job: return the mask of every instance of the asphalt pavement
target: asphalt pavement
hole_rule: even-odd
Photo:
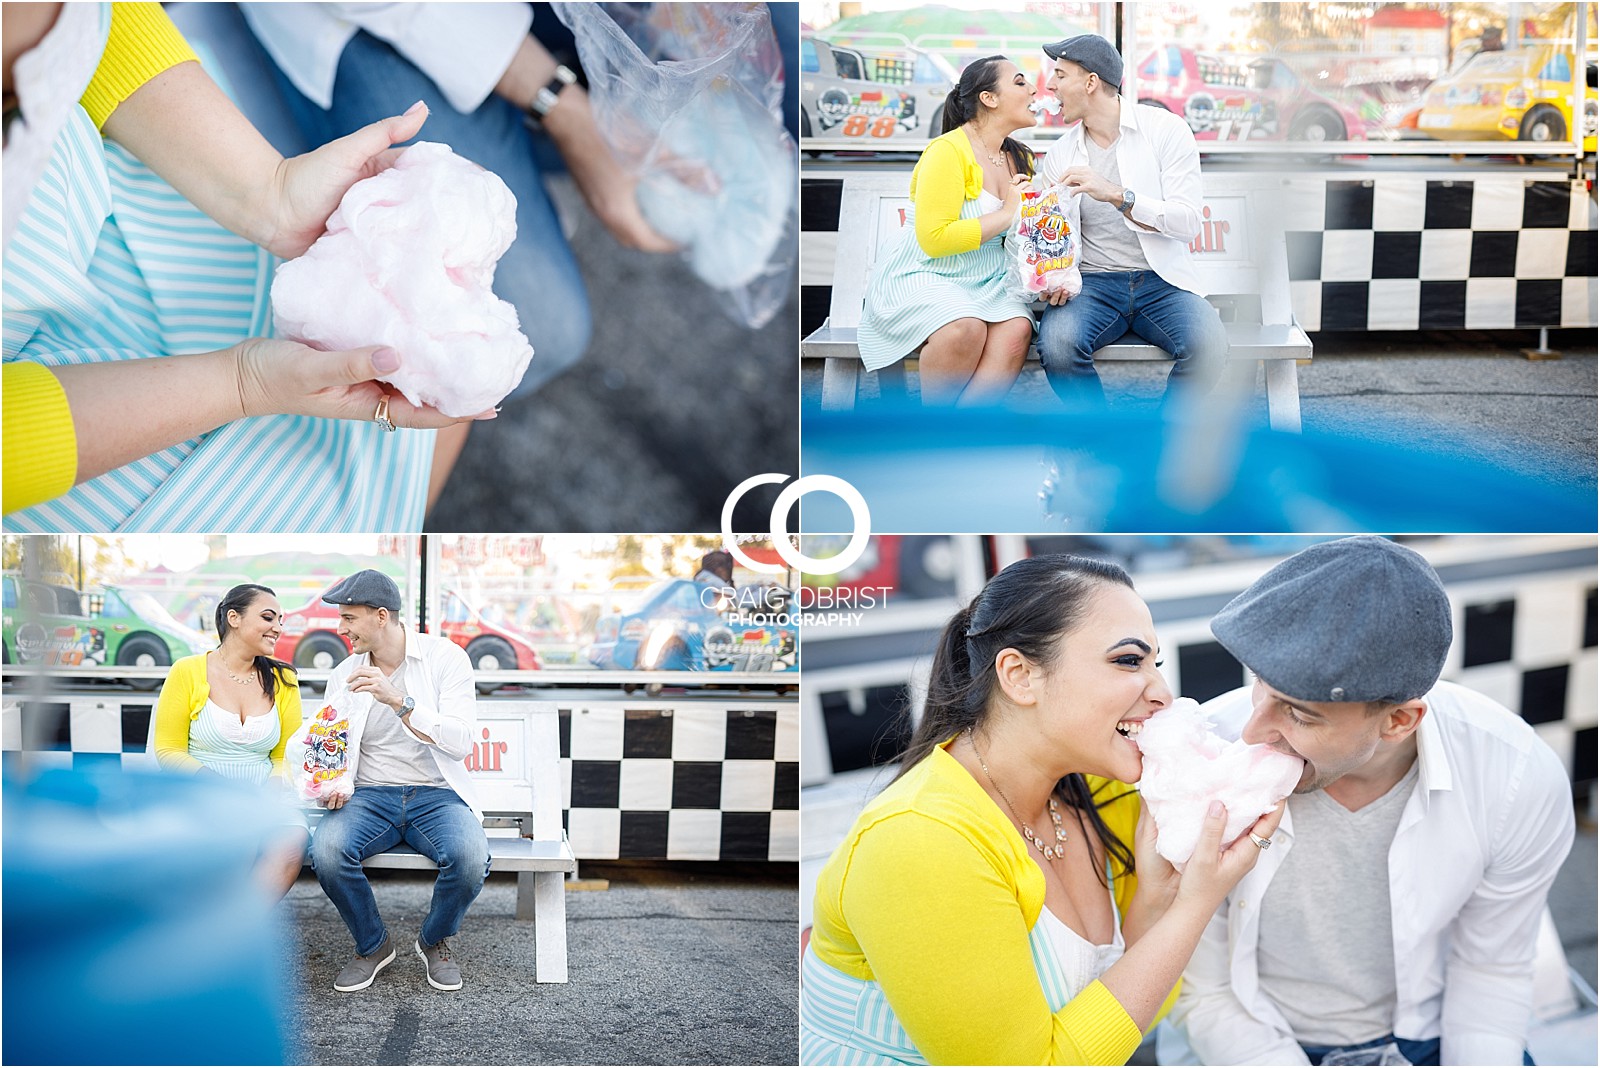
[[[433,872],[371,872],[378,904],[401,953],[366,991],[339,995],[330,984],[354,950],[346,927],[308,870],[279,907],[290,933],[283,943],[283,962],[294,988],[288,1062],[317,1064],[794,1064],[797,1046],[797,867],[792,864],[582,864],[584,879],[609,878],[610,889],[567,893],[568,984],[533,982],[533,923],[514,920],[515,875],[494,873],[450,944],[464,974],[462,991],[433,991],[411,946],[429,905]]]
[[[719,530],[722,506],[736,485],[752,474],[798,472],[797,284],[787,302],[761,329],[749,329],[724,313],[726,298],[697,278],[678,255],[654,255],[622,248],[588,211],[567,175],[546,179],[570,236],[593,308],[594,335],[583,359],[530,397],[506,403],[496,420],[477,424],[441,498],[426,519],[425,530],[447,532],[587,531],[624,532],[703,532]],[[765,531],[777,486],[753,490],[735,513],[736,529]]]
[[[1315,357],[1298,368],[1303,424],[1307,431],[1337,432],[1356,425],[1400,443],[1424,441],[1445,442],[1465,456],[1524,471],[1534,480],[1565,489],[1596,489],[1596,330],[1551,331],[1551,345],[1563,354],[1558,360],[1528,360],[1520,351],[1537,343],[1537,331],[1383,333],[1357,334],[1326,332],[1313,335]],[[1113,410],[1153,410],[1169,369],[1165,363],[1117,362],[1099,368]],[[1039,365],[1031,361],[1007,402],[1023,410],[1052,411],[1060,408]],[[802,376],[803,414],[820,410],[821,362],[808,360]],[[1265,425],[1265,394],[1258,380],[1250,416]],[[862,401],[869,404],[876,395],[876,386],[864,378]]]

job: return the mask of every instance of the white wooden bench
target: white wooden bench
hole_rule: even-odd
[[[479,743],[474,778],[485,817],[492,871],[515,871],[518,879],[515,919],[534,921],[535,981],[542,983],[568,982],[564,876],[577,870],[577,862],[562,826],[559,715],[554,702],[478,701],[479,728],[490,736]],[[403,845],[365,860],[365,868],[434,870],[433,861]]]
[[[469,760],[482,808],[491,857],[490,871],[515,871],[518,879],[515,919],[532,921],[535,944],[535,981],[542,983],[568,982],[564,876],[577,870],[577,862],[562,824],[559,712],[554,702],[479,700],[477,707],[480,741]],[[403,845],[365,860],[364,868],[435,870],[433,861]],[[313,828],[323,812],[313,809],[306,812]],[[154,715],[146,750],[153,755]],[[318,707],[313,699],[305,701],[308,715]]]
[[[1227,232],[1203,231],[1202,240],[1210,248],[1196,254],[1196,262],[1212,303],[1218,307],[1228,333],[1231,359],[1260,361],[1265,370],[1269,422],[1275,429],[1299,431],[1301,424],[1296,360],[1312,358],[1312,343],[1294,319],[1290,302],[1286,241],[1274,220],[1283,216],[1269,205],[1282,191],[1277,180],[1229,177],[1227,193],[1206,196],[1206,206],[1218,221],[1227,218]],[[854,408],[861,367],[857,333],[869,277],[878,254],[904,227],[908,179],[904,173],[853,175],[843,181],[829,317],[802,342],[801,358],[824,360],[822,406],[826,411]],[[1171,360],[1170,355],[1130,333],[1095,352],[1096,360]],[[1039,359],[1036,347],[1029,352],[1029,360]]]

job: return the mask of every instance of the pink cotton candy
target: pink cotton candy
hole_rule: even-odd
[[[393,167],[352,186],[328,220],[327,231],[304,255],[278,267],[270,294],[279,334],[330,351],[384,344],[401,354],[400,370],[383,377],[415,404],[431,404],[450,416],[470,416],[493,407],[518,384],[533,354],[514,308],[491,292],[496,264],[516,236],[515,199],[500,177],[455,154],[447,145],[419,141],[399,155]]]
[[[1228,810],[1223,845],[1234,841],[1292,791],[1300,779],[1305,764],[1300,758],[1283,754],[1264,745],[1249,745],[1241,740],[1226,741],[1215,733],[1194,700],[1182,697],[1144,722],[1135,739],[1143,754],[1143,770],[1138,789],[1158,827],[1157,851],[1180,869],[1192,856],[1211,802],[1220,800]]]

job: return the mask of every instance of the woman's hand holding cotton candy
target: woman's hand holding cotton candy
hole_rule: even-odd
[[[417,135],[429,114],[425,105],[419,100],[402,115],[380,120],[307,153],[280,161],[261,210],[262,228],[257,243],[283,260],[302,256],[325,231],[328,219],[353,184],[388,169],[402,150],[390,147]]]
[[[402,354],[400,370],[382,377],[416,405],[435,407],[444,414],[466,418],[494,406],[519,383],[533,354],[513,307],[492,292],[496,264],[516,237],[516,198],[497,175],[457,155],[446,145],[421,141],[403,150],[385,170],[350,187],[326,222],[326,231],[303,256],[278,266],[270,296],[278,334],[324,349],[341,350],[380,343]]]
[[[1181,875],[1174,905],[1192,905],[1209,915],[1223,902],[1234,887],[1256,864],[1263,852],[1246,833],[1223,848],[1224,834],[1228,820],[1227,808],[1219,801],[1210,804],[1193,851]],[[1256,821],[1248,832],[1269,840],[1278,827],[1286,802],[1280,801],[1276,808]]]
[[[391,349],[373,346],[338,352],[317,350],[288,340],[255,338],[240,343],[231,350],[235,360],[240,414],[247,416],[290,414],[370,421],[383,395],[389,395],[388,416],[397,427],[413,429],[436,429],[468,420],[444,415],[435,408],[416,405],[374,380],[380,376],[393,374],[401,366],[401,357]],[[492,419],[496,413],[491,409],[468,419]]]

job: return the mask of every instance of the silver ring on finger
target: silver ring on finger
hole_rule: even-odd
[[[1248,835],[1253,844],[1262,850],[1268,849],[1273,843],[1271,838],[1259,836],[1252,831]]]

